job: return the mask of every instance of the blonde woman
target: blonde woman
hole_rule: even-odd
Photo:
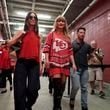
[[[76,71],[76,68],[73,56],[73,53],[71,43],[69,35],[68,37],[67,24],[66,20],[63,16],[59,16],[55,19],[53,31],[48,34],[44,48],[44,52],[46,56],[46,66],[49,70],[49,74],[53,79],[54,92],[53,99],[53,110],[62,110],[61,105],[61,100],[65,87],[66,79],[69,75],[69,68],[70,61],[71,61],[73,69]]]

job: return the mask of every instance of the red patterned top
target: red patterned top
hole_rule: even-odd
[[[64,68],[69,66],[70,62],[70,55],[73,55],[72,46],[70,41],[69,38],[65,38],[65,36],[63,36],[59,34],[59,35],[54,32],[53,33],[49,33],[49,35],[47,37],[43,52],[45,53],[49,53],[49,61],[52,66],[58,68],[60,68],[60,71],[59,72],[61,72],[61,68]],[[58,72],[58,70],[56,71]]]

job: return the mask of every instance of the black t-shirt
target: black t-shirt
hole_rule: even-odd
[[[85,42],[79,43],[79,41],[78,43],[76,39],[75,41],[73,41],[72,45],[74,53],[75,62],[78,69],[88,69],[88,54],[90,54],[91,50],[91,46]]]

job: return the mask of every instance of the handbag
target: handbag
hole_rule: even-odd
[[[19,40],[17,43],[15,43],[12,47],[11,45],[11,50],[16,52],[17,57],[18,56],[20,51],[21,43]]]

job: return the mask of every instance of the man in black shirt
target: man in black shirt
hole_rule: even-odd
[[[70,107],[73,108],[74,108],[75,97],[77,93],[79,86],[80,83],[81,91],[81,104],[82,110],[88,110],[88,106],[87,102],[88,92],[87,90],[88,86],[88,80],[89,76],[88,71],[88,54],[90,54],[91,50],[91,46],[84,41],[86,29],[82,27],[81,27],[79,28],[78,28],[77,32],[77,36],[76,40],[74,40],[72,44],[73,48],[75,61],[77,68],[77,72],[74,73],[74,69],[73,71],[71,71],[70,79],[71,78],[72,85],[70,97]],[[73,78],[75,78],[74,75],[77,74],[77,81]]]

